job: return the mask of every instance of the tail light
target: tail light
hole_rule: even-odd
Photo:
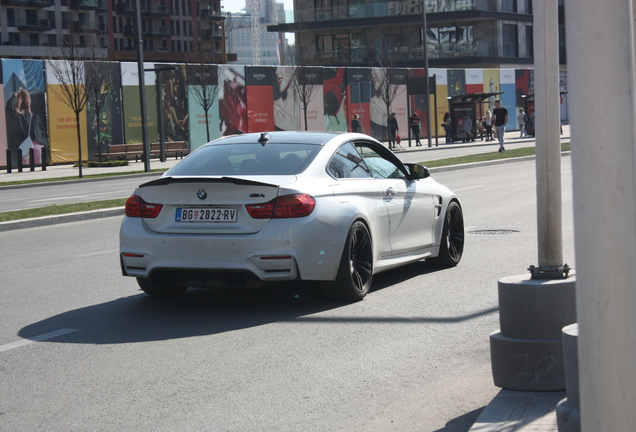
[[[125,205],[125,215],[129,217],[152,218],[156,218],[159,214],[163,206],[159,204],[146,203],[139,195],[133,194],[127,201]]]
[[[303,194],[293,194],[289,195],[280,196],[266,203],[259,204],[247,205],[246,208],[251,217],[255,219],[288,218],[305,217],[312,213],[315,206],[315,199],[309,195]]]

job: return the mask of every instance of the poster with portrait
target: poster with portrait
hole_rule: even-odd
[[[137,63],[129,62],[121,62],[122,87],[123,103],[123,118],[125,138],[125,143],[143,143],[141,108],[141,99],[139,89],[139,75]],[[143,63],[144,75],[146,115],[146,123],[148,144],[159,141],[158,130],[156,94],[156,78],[154,70],[154,63]]]
[[[348,127],[344,105],[346,97],[345,68],[323,68],[323,109],[324,131],[347,131]]]
[[[34,162],[39,165],[42,161],[42,149],[46,148],[48,153],[50,153],[45,100],[44,62],[40,60],[22,60],[2,59],[2,73],[4,85],[4,114],[6,129],[7,147],[11,152],[11,164],[16,167],[19,157],[24,165],[29,164],[30,149],[33,149]],[[77,143],[77,137],[72,141]]]
[[[107,154],[109,145],[123,143],[122,103],[121,98],[121,80],[119,63],[111,62],[87,62],[85,66],[87,75],[96,77],[99,81],[99,85],[87,90],[88,150],[88,158],[92,160],[98,160],[100,155]]]
[[[291,131],[300,129],[300,114],[301,102],[298,97],[295,76],[297,69],[295,66],[277,66],[274,70],[274,74],[272,83],[273,95],[274,129],[281,131]]]
[[[216,139],[220,137],[220,132],[218,120],[219,116],[218,91],[218,67],[215,65],[194,65],[189,67],[187,71],[188,84],[188,113],[190,140],[190,150],[193,151],[209,141]],[[209,106],[206,114],[204,107]],[[199,77],[193,77],[196,73]]]
[[[276,117],[275,110],[276,103],[274,94],[275,82],[274,68],[266,66],[245,66],[246,81],[247,113],[248,132],[262,132],[274,130]],[[294,103],[293,92],[290,88],[289,101],[291,106],[289,107],[290,111],[287,116],[293,116],[295,106]],[[283,129],[277,126],[275,130],[295,130],[295,128],[291,129]],[[288,123],[281,126],[289,127]]]
[[[219,68],[219,112],[220,130],[222,136],[247,133],[248,132],[247,111],[246,83],[245,78],[245,67],[238,65],[227,66],[222,64]]]

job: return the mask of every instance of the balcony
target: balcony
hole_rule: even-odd
[[[223,38],[223,32],[219,29],[207,29],[202,31],[201,35],[203,40],[222,40]]]
[[[153,27],[146,27],[142,26],[142,37],[157,38],[167,38],[171,36],[169,27],[165,26]],[[124,26],[124,36],[129,37],[137,37],[137,28],[133,25],[128,26]]]
[[[89,21],[81,22],[83,21],[73,21],[70,26],[69,30],[76,32],[83,33],[91,33],[98,32],[98,27],[97,23]]]
[[[0,3],[5,6],[19,6],[40,7],[48,7],[53,5],[53,0],[1,0]]]
[[[17,29],[21,31],[29,31],[36,32],[52,30],[53,27],[48,19],[20,19],[16,24]]]
[[[144,16],[160,16],[165,17],[170,16],[170,12],[168,6],[162,5],[142,5],[141,7],[140,14]],[[128,3],[116,3],[116,10],[117,14],[124,15],[135,15],[136,13],[134,4]]]
[[[208,9],[203,9],[199,11],[199,18],[202,20],[207,20],[220,21],[225,20],[225,18],[220,10]]]
[[[98,8],[98,0],[71,0],[71,7],[75,9],[82,10],[97,10]]]

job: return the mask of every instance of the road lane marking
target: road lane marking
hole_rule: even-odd
[[[459,191],[471,189],[483,187],[485,187],[485,185],[473,185],[475,186],[464,187],[466,188],[453,189],[453,191]]]
[[[77,331],[77,329],[62,329],[37,336],[3,345],[0,345],[0,352],[1,352],[38,342]]]
[[[111,250],[107,250],[83,254],[76,256],[80,258],[87,257],[95,256],[97,255],[110,254],[114,253],[119,252],[119,249],[109,249]]]
[[[41,202],[59,200],[67,199],[86,198],[94,198],[101,195],[110,195],[124,193],[131,193],[131,189],[126,189],[128,190],[124,190],[105,192],[88,194],[71,196],[62,196],[44,199],[32,200],[29,201],[34,203]]]

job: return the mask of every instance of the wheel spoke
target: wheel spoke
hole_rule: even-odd
[[[368,244],[369,243],[369,239],[363,232],[359,233],[356,232],[355,234],[353,246],[353,251],[354,255],[356,255],[362,252]],[[360,234],[359,238],[358,234]]]

